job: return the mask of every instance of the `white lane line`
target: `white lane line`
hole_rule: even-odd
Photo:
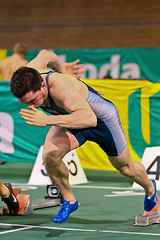
[[[143,189],[136,189],[131,186],[129,187],[114,187],[98,186],[88,186],[82,185],[84,186],[80,185],[81,186],[77,185],[73,185],[70,187],[75,188],[84,188],[89,189],[87,188],[94,189],[110,189],[125,190],[139,190],[143,191]],[[26,183],[27,184],[23,183],[12,183],[12,185],[16,188],[23,188],[21,187],[27,188],[24,190],[28,189],[26,190],[30,189],[34,189],[33,190],[38,188],[37,186],[29,185]],[[42,187],[42,186],[43,185],[39,186]]]
[[[14,224],[0,223],[0,226],[9,226],[22,227],[31,228],[48,229],[58,230],[71,231],[89,232],[105,233],[122,234],[126,234],[139,235],[156,236],[160,236],[160,233],[156,233],[140,232],[133,232],[117,231],[103,230],[87,229],[83,229],[67,228],[50,227],[41,226],[37,226],[27,225]],[[21,229],[19,230],[25,230],[25,228]]]
[[[73,188],[83,188],[98,189],[111,189],[126,190],[131,190],[134,188],[130,187],[112,187],[98,186],[70,186]]]
[[[140,235],[146,235],[149,236],[147,235],[152,236],[160,236],[160,234],[154,233],[150,233],[136,232],[131,232],[117,231],[102,230],[98,232],[110,233],[125,234]]]
[[[131,187],[114,187],[98,186],[93,186],[77,185],[73,185],[70,187],[75,188],[88,188],[95,189],[93,188],[100,189],[123,189],[121,190],[126,189],[133,189],[132,185]],[[38,187],[39,186],[30,185],[23,183],[12,183],[13,186],[17,188],[17,187],[21,187],[19,188],[23,187],[26,188],[24,187],[28,188],[26,187],[33,189],[37,189]],[[40,187],[45,187],[41,185]],[[143,192],[143,189],[142,190]]]
[[[0,235],[10,233],[21,231],[33,228],[32,226],[28,226],[28,227],[17,229],[11,230],[0,232]],[[10,226],[12,226],[11,224]],[[1,225],[1,224],[0,223],[0,225]]]
[[[90,232],[97,232],[97,230],[87,229],[81,229],[67,228],[62,228],[52,227],[38,226],[34,225],[36,226],[28,225],[15,224],[1,223],[0,222],[0,226],[8,226],[23,227],[38,228],[42,229],[46,229],[61,230],[75,231]]]
[[[122,196],[123,197],[128,196],[126,197],[131,196],[140,196],[145,194],[146,193],[142,193],[133,191],[122,191],[120,192],[116,191],[112,191],[113,194],[104,195],[104,197],[118,197]]]

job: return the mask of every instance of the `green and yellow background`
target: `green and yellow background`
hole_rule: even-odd
[[[155,76],[155,62],[153,61],[151,68],[148,67],[147,73],[153,73],[153,75],[149,77],[153,79],[153,81],[130,79],[81,79],[92,87],[103,94],[105,98],[111,100],[117,107],[122,125],[126,136],[130,152],[132,158],[137,161],[141,161],[145,147],[160,146],[160,83],[158,83],[158,68]],[[50,127],[40,128],[27,125],[21,117],[19,113],[20,109],[25,107],[14,98],[10,92],[10,83],[8,82],[0,81],[0,113],[7,113],[12,117],[14,125],[13,132],[13,138],[12,143],[14,147],[14,153],[6,153],[1,151],[1,147],[5,140],[5,144],[7,144],[7,129],[3,129],[3,123],[0,118],[0,160],[8,161],[29,162],[34,162],[36,158],[40,146],[43,145],[45,137]],[[98,145],[92,142],[87,142],[77,150],[77,152],[83,168],[89,169],[110,170],[115,170],[109,162],[105,153],[100,149]],[[71,55],[68,50],[55,50],[55,52],[61,56],[64,54],[67,62],[75,60],[77,58],[82,58],[82,62],[87,62],[87,58],[83,59],[83,51],[77,50],[73,50]],[[145,49],[137,50],[130,49],[130,57],[130,59],[126,53],[126,57],[121,57],[120,69],[126,61],[133,62],[132,55],[137,56],[138,52],[140,57],[133,59],[143,59],[143,54],[145,53]],[[25,58],[29,61],[35,57],[40,50],[29,50]],[[12,54],[12,50],[0,49],[0,60]],[[92,63],[95,63],[95,56],[96,50],[93,50],[92,53],[84,49],[84,55],[88,52],[88,63],[92,58]],[[147,60],[150,65],[150,61],[146,59],[145,62],[140,65],[140,77],[143,77],[143,74],[147,68]],[[97,51],[98,56],[108,53],[106,49]],[[118,53],[122,56],[124,55],[121,49],[117,49]],[[107,54],[115,54],[115,48],[114,50]],[[155,49],[152,49],[151,55],[155,53]],[[99,67],[97,64],[97,70]]]

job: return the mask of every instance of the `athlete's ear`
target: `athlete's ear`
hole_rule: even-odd
[[[41,88],[45,88],[46,87],[46,83],[43,81],[41,84]]]

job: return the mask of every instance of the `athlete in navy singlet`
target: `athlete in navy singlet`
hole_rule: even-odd
[[[108,100],[104,99],[99,93],[85,83],[88,88],[88,94],[87,101],[95,114],[97,118],[97,126],[93,128],[79,129],[69,129],[78,141],[80,146],[88,140],[96,142],[109,156],[116,156],[123,152],[126,145],[126,139],[119,119],[119,115],[116,108],[114,104]],[[49,76],[54,72],[50,71],[47,73],[41,73],[41,75],[46,74],[46,82],[48,91],[48,95],[50,103],[50,107],[46,107],[40,106],[43,110],[54,115],[68,114],[66,110],[57,106],[51,97],[49,93]]]
[[[58,213],[54,216],[53,221],[57,223],[61,223],[66,221],[71,213],[78,209],[78,202],[73,193],[69,181],[69,171],[62,159],[70,151],[77,148],[88,140],[96,142],[106,152],[111,163],[122,174],[130,178],[144,188],[146,194],[145,195],[144,207],[145,211],[149,211],[156,207],[157,202],[156,187],[154,180],[149,180],[144,167],[141,163],[135,161],[131,158],[124,133],[121,126],[118,113],[113,103],[105,99],[93,89],[75,77],[78,68],[74,63],[65,67],[61,63],[58,57],[54,53],[44,50],[25,67],[18,69],[14,74],[11,80],[11,90],[13,94],[21,102],[27,104],[29,109],[21,109],[20,115],[25,119],[27,124],[33,125],[41,127],[47,126],[51,126],[46,138],[43,149],[43,158],[45,167],[48,174],[51,179],[56,185],[62,194],[64,201],[62,206]],[[55,73],[46,71],[48,66],[57,72]],[[38,109],[40,107],[52,114],[48,114]]]

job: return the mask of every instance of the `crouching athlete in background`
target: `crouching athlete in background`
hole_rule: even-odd
[[[62,159],[68,152],[84,144],[87,140],[96,142],[104,150],[113,166],[124,175],[130,178],[143,187],[145,191],[145,199],[144,206],[146,211],[150,211],[157,204],[156,186],[154,180],[149,179],[142,164],[131,159],[128,148],[125,136],[121,126],[118,113],[113,103],[99,95],[95,90],[74,76],[67,74],[63,74],[63,68],[60,72],[61,66],[60,62],[56,65],[52,66],[52,58],[50,52],[43,50],[40,54],[25,67],[19,68],[13,75],[11,81],[11,93],[21,102],[27,104],[28,109],[21,109],[20,115],[25,119],[27,124],[33,125],[41,127],[48,126],[52,126],[47,134],[43,151],[43,158],[46,170],[49,176],[63,195],[64,201],[62,206],[58,213],[54,216],[53,221],[57,223],[65,222],[70,214],[78,208],[78,202],[72,192],[69,182],[69,172]],[[47,71],[46,68],[48,63],[57,72]],[[42,111],[38,110],[39,107],[53,115],[48,115]]]

